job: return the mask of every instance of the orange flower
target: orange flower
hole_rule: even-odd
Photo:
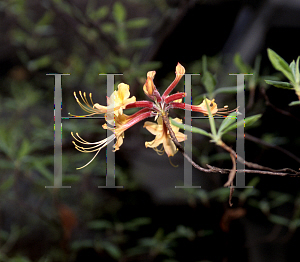
[[[207,108],[205,100],[206,100],[208,105],[209,105],[210,109],[212,115],[215,115],[218,111],[217,105],[214,101],[215,99],[210,100],[206,98],[200,105],[196,106],[192,106],[192,110],[195,111],[197,111],[203,113],[204,115],[208,115],[208,108]]]
[[[154,77],[156,73],[155,71],[149,71],[147,74],[147,79],[143,87],[143,89],[144,93],[148,96],[152,96],[155,89],[155,86],[153,82]]]
[[[73,137],[77,142],[87,146],[88,147],[79,146],[74,140],[73,143],[74,144],[76,149],[81,152],[86,153],[97,152],[94,156],[88,163],[81,167],[76,169],[81,169],[85,167],[91,163],[95,158],[101,150],[103,148],[116,139],[117,140],[114,146],[114,152],[118,150],[123,143],[124,135],[124,131],[126,130],[125,125],[127,122],[129,117],[127,115],[123,114],[116,117],[115,118],[115,122],[116,126],[115,128],[107,126],[107,124],[102,125],[103,129],[108,129],[114,132],[113,134],[106,138],[100,141],[96,142],[88,142],[81,138],[77,132],[75,137],[72,131],[71,134]]]
[[[118,86],[118,90],[113,92],[111,96],[107,98],[107,102],[108,106],[104,106],[97,103],[94,104],[92,100],[92,94],[90,93],[89,95],[91,103],[91,105],[89,102],[84,91],[83,95],[79,90],[79,94],[81,98],[84,103],[82,104],[77,97],[75,91],[74,93],[75,99],[82,109],[89,113],[89,115],[102,114],[115,112],[113,113],[117,116],[123,114],[123,109],[125,109],[128,104],[136,102],[136,100],[135,96],[129,98],[130,94],[129,89],[129,85],[122,83],[121,82]]]
[[[123,109],[125,109],[128,104],[136,102],[136,100],[135,96],[129,98],[130,94],[129,89],[129,85],[122,83],[121,82],[118,86],[118,91],[114,91],[110,98],[108,98],[108,108],[107,106],[108,111],[114,111],[114,113],[116,116],[124,114],[123,113]]]
[[[154,140],[150,142],[145,142],[145,147],[147,148],[148,147],[152,148],[159,153],[162,151],[156,148],[161,144],[163,144],[164,151],[165,151],[168,156],[168,157],[176,155],[177,149],[169,134],[169,131],[162,119],[160,116],[157,120],[157,124],[149,121],[145,122],[144,127],[145,128],[151,133],[156,136]],[[171,126],[173,130],[178,141],[179,142],[183,142],[186,138],[186,137],[183,133],[179,132],[179,128],[174,126],[171,123]],[[177,118],[174,119],[174,120],[181,123],[182,121],[181,119]]]

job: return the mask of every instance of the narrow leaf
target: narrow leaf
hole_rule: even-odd
[[[180,123],[179,123],[174,120],[170,118],[168,119],[172,122],[170,123],[175,126],[180,128],[181,129],[186,130],[191,132],[196,133],[207,136],[211,138],[212,137],[211,134],[204,130],[197,127],[194,127]]]
[[[222,122],[218,130],[218,136],[221,136],[224,129],[225,129],[229,126],[233,124],[233,122],[235,122],[237,118],[237,113],[235,112],[233,112],[229,114]]]
[[[291,69],[285,60],[277,54],[277,53],[270,49],[268,49],[268,56],[274,68],[282,72],[293,84],[295,81],[295,80]]]
[[[139,18],[134,18],[127,21],[126,26],[128,28],[140,28],[148,26],[150,22],[148,18],[147,18],[137,17]]]
[[[113,227],[112,223],[110,221],[104,220],[96,220],[89,222],[88,225],[87,225],[89,229],[102,230],[108,229],[112,229]]]
[[[238,52],[236,55],[235,53],[234,59],[234,63],[237,68],[238,68],[241,73],[247,74],[252,73],[252,71],[251,67],[245,64],[242,59],[241,55]]]
[[[138,39],[135,39],[129,42],[128,44],[130,47],[143,48],[150,45],[152,43],[152,39],[150,38],[142,38]]]
[[[119,2],[116,2],[113,7],[113,16],[116,21],[120,23],[125,21],[126,15],[126,10],[123,5]]]
[[[96,21],[104,18],[109,14],[109,10],[108,6],[103,6],[94,11],[89,14],[89,18],[93,20],[94,21]]]
[[[231,125],[224,130],[223,133],[224,134],[239,127],[244,125],[246,127],[250,126],[258,120],[262,115],[263,114],[258,114],[256,115],[255,115],[248,117],[243,120],[238,121],[238,122]]]
[[[274,86],[279,88],[288,89],[294,89],[293,85],[287,82],[277,81],[269,80],[265,80],[266,83]]]
[[[300,105],[300,101],[294,101],[290,103],[289,106],[291,106]]]
[[[271,214],[269,217],[269,220],[274,223],[277,224],[281,225],[286,226],[288,227],[289,225],[289,221],[290,223],[289,219],[286,218],[278,215]]]
[[[299,67],[299,63],[300,55],[297,59],[296,63],[295,76],[296,83],[299,84],[300,82],[300,78]]]
[[[237,91],[239,92],[244,91],[244,86],[239,87],[239,88],[238,90],[236,86],[234,87],[224,87],[216,89],[213,93],[214,98],[217,94],[224,93],[233,94],[237,93]]]
[[[215,77],[209,72],[207,71],[203,74],[202,82],[204,85],[206,90],[209,94],[213,94],[212,93],[216,85],[216,81]]]
[[[290,63],[290,65],[289,66],[294,76],[295,76],[296,70],[296,64],[294,60]]]

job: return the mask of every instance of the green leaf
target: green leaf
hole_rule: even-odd
[[[244,90],[244,87],[242,86],[238,88],[240,89],[237,89],[236,85],[235,87],[224,87],[216,89],[213,93],[214,98],[217,94],[223,93],[234,94],[235,94],[238,92],[236,91],[240,92]]]
[[[290,103],[289,106],[291,106],[300,105],[300,101],[294,101]]]
[[[246,185],[249,186],[255,187],[260,181],[260,177],[255,177],[251,179],[251,181]],[[244,191],[245,191],[248,189],[246,188]]]
[[[222,122],[218,130],[218,136],[222,136],[222,134],[223,130],[227,128],[229,126],[233,124],[233,122],[236,122],[237,116],[237,112],[233,112],[229,114]]]
[[[239,127],[244,125],[246,127],[250,126],[258,120],[262,115],[263,114],[258,114],[256,115],[255,115],[248,117],[243,120],[238,121],[238,122],[231,125],[225,129],[222,133],[224,134]]]
[[[250,66],[245,64],[242,59],[241,55],[238,52],[236,55],[235,53],[234,59],[234,63],[237,68],[238,68],[241,73],[247,74],[252,73],[252,70]]]
[[[196,133],[207,136],[211,138],[212,137],[211,134],[202,129],[195,127],[191,126],[176,122],[176,121],[170,118],[168,119],[172,122],[170,123],[175,126],[180,128],[181,129],[186,130],[191,132]]]
[[[98,230],[112,229],[113,227],[112,223],[110,221],[104,220],[95,220],[90,222],[89,222],[87,226],[89,227],[87,228]]]
[[[54,13],[52,11],[49,11],[45,12],[43,16],[39,20],[36,24],[35,26],[46,26],[50,24],[51,24],[55,17]]]
[[[207,101],[206,97],[204,97],[204,99],[208,113],[209,121],[211,129],[212,135],[213,135],[213,139],[217,140],[217,136],[215,123],[214,118],[211,112],[210,107]]]
[[[270,49],[267,50],[269,59],[271,62],[274,68],[282,72],[292,83],[296,83],[295,82],[294,76],[291,69],[285,60],[277,54],[277,53]]]
[[[115,36],[118,42],[118,44],[119,44],[124,47],[126,45],[127,39],[127,31],[122,27],[120,28],[115,32]]]
[[[35,71],[46,67],[50,65],[52,61],[51,57],[49,55],[45,55],[45,56],[40,57],[34,60],[29,61],[27,65],[27,68],[31,71]]]
[[[269,80],[265,80],[266,83],[274,86],[279,88],[288,89],[294,89],[294,86],[291,84],[287,82],[277,81]]]
[[[5,190],[11,189],[11,188],[13,185],[15,181],[15,177],[13,175],[9,176],[4,182],[1,182],[0,187],[0,192],[7,191]]]
[[[204,84],[205,88],[208,93],[208,94],[212,94],[212,92],[213,92],[216,85],[216,81],[215,77],[209,72],[207,71],[203,73],[202,83]]]
[[[136,28],[140,28],[148,26],[150,23],[149,19],[148,18],[138,17],[139,18],[134,18],[127,21],[126,23],[126,27],[131,29]]]
[[[151,222],[151,218],[145,217],[138,217],[140,218],[136,218],[130,221],[125,223],[124,225],[124,229],[134,231],[138,230],[139,227],[145,225],[150,224]]]
[[[94,21],[96,21],[104,18],[108,15],[109,11],[109,10],[108,6],[103,6],[97,9],[98,10],[93,11],[89,14],[89,18],[93,20]]]
[[[125,21],[127,12],[122,3],[118,2],[116,2],[113,7],[113,16],[115,20],[116,21],[120,23],[124,22]]]
[[[101,26],[101,30],[102,28],[103,32],[108,33],[113,33],[116,29],[116,28],[115,24],[107,22],[108,23],[103,23]]]
[[[299,218],[297,219],[292,220],[289,226],[289,230],[293,231],[300,226],[300,219]]]
[[[276,224],[283,225],[283,226],[287,226],[288,227],[289,225],[289,221],[290,223],[289,219],[286,218],[278,215],[270,214],[269,219],[272,222]]]
[[[300,76],[299,69],[299,65],[300,55],[297,59],[296,63],[296,67],[295,78],[297,84],[299,84],[300,82]]]
[[[79,181],[80,181],[81,177],[82,176],[76,175],[67,175],[63,176],[63,180],[62,178],[64,184],[75,183]]]
[[[131,47],[139,48],[143,48],[150,45],[152,43],[152,39],[150,38],[139,38],[141,39],[136,39],[129,42],[128,45]]]
[[[122,254],[120,249],[119,248],[119,247],[112,243],[108,241],[104,241],[106,242],[101,242],[100,245],[103,249],[105,249],[110,256],[116,260],[119,260],[121,258]]]
[[[290,63],[290,65],[289,66],[294,76],[295,76],[296,70],[296,64],[294,60]]]
[[[25,156],[29,154],[32,150],[32,148],[31,144],[28,139],[24,138],[20,147],[19,148],[18,154],[18,158],[21,159]]]

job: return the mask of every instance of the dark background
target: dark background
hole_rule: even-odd
[[[265,84],[264,79],[286,79],[272,67],[267,55],[267,48],[271,48],[289,63],[298,57],[299,14],[300,6],[298,1],[201,1],[191,0],[139,1],[133,0],[115,1],[5,0],[0,3],[0,116],[0,261],[7,261],[202,261],[295,261],[299,239],[299,209],[298,178],[247,174],[245,182],[255,186],[253,190],[235,189],[232,208],[228,205],[229,188],[222,188],[228,177],[217,174],[203,174],[193,168],[193,185],[201,185],[201,189],[185,190],[173,188],[183,184],[183,156],[179,153],[170,159],[178,168],[171,166],[166,155],[160,156],[143,144],[154,139],[140,123],[126,131],[124,143],[116,155],[116,185],[122,185],[125,189],[97,189],[101,185],[105,185],[106,163],[104,149],[89,166],[81,170],[75,170],[89,161],[93,155],[80,153],[74,149],[70,132],[77,132],[89,142],[102,140],[107,135],[101,126],[105,120],[70,119],[62,121],[63,169],[63,185],[72,185],[71,189],[51,190],[44,187],[53,184],[53,103],[54,80],[48,73],[71,73],[62,80],[62,114],[85,115],[74,99],[73,91],[92,92],[94,101],[104,105],[106,101],[106,80],[98,73],[124,73],[114,81],[130,84],[130,92],[140,100],[146,99],[142,89],[148,71],[156,70],[155,84],[161,93],[173,80],[176,65],[179,61],[189,73],[203,73],[203,60],[207,60],[207,68],[217,79],[217,88],[235,86],[235,79],[227,74],[242,73],[233,60],[238,52],[245,63],[253,68],[257,57],[261,56],[259,75],[254,91],[249,90],[249,78],[246,77],[246,104],[252,95],[254,103],[247,108],[246,116],[262,113],[262,119],[246,131],[245,151],[247,160],[276,169],[288,167],[299,170],[299,106],[288,106],[298,98],[293,91],[272,87]],[[202,165],[209,164],[224,168],[231,168],[230,156],[196,133],[193,137],[193,160]],[[200,104],[206,91],[200,76],[195,76],[192,83],[193,104]],[[236,107],[235,93],[220,93],[215,98],[220,108],[227,104],[231,110]],[[228,145],[235,148],[235,132],[223,138]],[[193,124],[209,131],[208,122],[194,119]],[[170,116],[183,118],[183,112],[173,110]],[[183,91],[184,84],[182,79],[174,91]]]

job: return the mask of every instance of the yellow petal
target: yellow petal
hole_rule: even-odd
[[[107,107],[105,106],[103,106],[97,103],[96,102],[93,106],[93,108],[97,108],[95,109],[99,110],[99,113],[106,113],[107,111]]]
[[[145,122],[143,127],[147,129],[148,131],[154,135],[158,135],[158,134],[162,133],[163,129],[163,126],[161,125],[159,125],[153,122],[145,121],[147,122]]]
[[[209,105],[211,113],[213,114],[211,115],[215,115],[218,111],[217,105],[214,101],[214,99],[210,100],[206,98],[201,104],[197,106],[201,111],[203,114],[208,115],[208,111],[205,100],[206,100],[208,105]]]
[[[129,89],[129,85],[122,83],[121,82],[118,86],[118,98],[122,101],[127,99],[128,97],[129,99],[130,94]]]
[[[176,146],[175,145],[171,139],[169,138],[165,138],[163,142],[164,148],[165,151],[168,156],[168,157],[173,156],[176,154],[177,150]]]
[[[185,69],[179,62],[176,67],[176,69],[175,73],[178,75],[184,75],[185,73]]]

